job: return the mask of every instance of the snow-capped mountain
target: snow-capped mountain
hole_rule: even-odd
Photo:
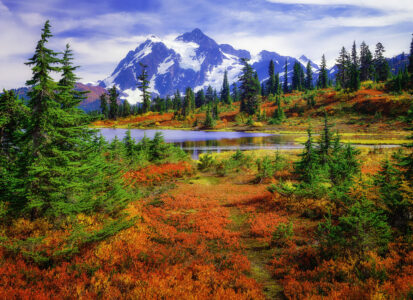
[[[191,32],[184,33],[173,40],[161,39],[155,36],[150,36],[134,50],[130,51],[120,62],[111,75],[98,84],[103,87],[110,87],[115,84],[122,92],[122,97],[132,103],[141,102],[141,92],[137,89],[138,77],[141,72],[140,62],[147,65],[148,77],[152,94],[161,96],[172,95],[178,88],[182,93],[189,86],[196,91],[209,85],[220,91],[225,70],[227,71],[230,84],[237,81],[242,69],[241,58],[248,58],[253,67],[257,72],[261,81],[265,81],[268,77],[268,68],[270,60],[274,60],[275,72],[279,73],[282,80],[285,61],[288,60],[288,77],[292,77],[292,66],[297,61],[305,67],[309,59],[302,55],[299,59],[280,55],[276,52],[262,51],[257,55],[253,57],[248,51],[235,49],[229,44],[218,44],[199,29],[195,29]],[[310,61],[315,73],[320,68],[314,63]]]

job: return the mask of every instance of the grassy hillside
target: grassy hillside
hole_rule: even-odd
[[[339,92],[332,89],[317,90],[308,92],[298,92],[282,95],[282,107],[287,118],[279,124],[271,125],[270,120],[277,106],[273,97],[261,97],[261,103],[260,114],[250,119],[245,115],[239,113],[239,102],[228,105],[220,104],[219,119],[213,129],[218,130],[239,130],[287,132],[304,132],[310,124],[315,128],[319,128],[322,123],[322,117],[326,111],[340,133],[380,133],[397,131],[403,133],[405,125],[403,119],[413,102],[413,97],[410,93],[394,94],[383,91],[383,85],[368,82],[364,82],[361,90],[351,93]],[[204,129],[203,125],[206,115],[205,111],[198,109],[194,113],[185,118],[178,118],[172,112],[162,113],[149,112],[143,115],[133,116],[112,120],[94,121],[93,126],[99,127],[140,128],[149,128]],[[310,108],[307,102],[310,97],[314,98],[315,103]]]

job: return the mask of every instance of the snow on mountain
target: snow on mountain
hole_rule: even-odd
[[[313,71],[316,70],[318,71],[319,70],[319,66],[312,61],[304,55],[301,55],[299,59],[298,60],[302,65],[307,66],[307,63],[310,62],[310,64],[313,69]]]
[[[302,55],[299,59],[281,55],[275,52],[262,51],[257,55],[252,56],[247,50],[236,49],[227,44],[218,44],[199,29],[194,29],[193,31],[185,33],[172,40],[164,39],[151,35],[134,50],[129,51],[125,58],[121,60],[110,76],[99,82],[99,86],[108,88],[114,85],[121,91],[121,99],[126,99],[133,104],[141,101],[141,92],[137,89],[138,77],[142,71],[140,63],[147,65],[148,79],[150,83],[150,91],[153,96],[158,95],[162,96],[171,95],[179,89],[183,93],[188,86],[196,91],[209,85],[220,91],[225,70],[227,71],[230,84],[237,81],[242,71],[242,66],[241,58],[247,58],[257,72],[261,81],[265,81],[268,76],[268,66],[271,58],[274,62],[276,72],[283,73],[285,61],[288,60],[288,76],[292,77],[292,67],[295,61],[299,62],[305,67],[309,59]],[[310,61],[314,72],[319,69],[317,65]]]

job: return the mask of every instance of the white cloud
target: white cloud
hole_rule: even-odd
[[[413,10],[413,2],[410,0],[398,0],[394,1],[384,0],[266,0],[273,3],[294,4],[315,5],[350,5],[355,6],[372,8],[380,10],[392,11],[397,10],[403,11],[404,10]]]
[[[160,11],[142,12],[129,12],[91,13],[86,9],[81,11],[76,7],[65,9],[61,8],[62,0],[20,1],[19,9],[9,9],[3,4],[4,0],[0,0],[0,88],[10,88],[23,85],[30,75],[30,69],[23,64],[33,53],[42,25],[46,19],[51,19],[53,37],[49,46],[57,51],[63,50],[66,43],[70,43],[74,52],[75,63],[82,67],[77,71],[84,81],[96,81],[107,77],[126,54],[146,38],[146,34],[158,34],[166,40],[174,39],[177,35],[198,27],[219,43],[232,44],[235,48],[248,50],[256,54],[262,50],[276,51],[281,54],[298,57],[303,54],[317,62],[324,52],[331,65],[342,45],[349,47],[355,38],[359,44],[364,39],[373,49],[376,42],[382,41],[387,50],[386,55],[391,56],[407,50],[410,44],[410,33],[413,22],[413,0],[279,0],[245,1],[238,5],[231,1],[212,4],[206,0],[163,0]],[[335,6],[350,5],[355,7],[343,8],[343,13],[326,16],[324,6]],[[293,9],[271,9],[271,3],[300,4]],[[85,37],[59,38],[59,33],[67,37],[72,32],[94,32]],[[321,9],[315,6],[306,6],[307,4],[324,5]],[[145,36],[138,35],[146,29]],[[58,12],[59,18],[52,13]]]

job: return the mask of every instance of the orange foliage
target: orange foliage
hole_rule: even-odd
[[[169,163],[158,165],[151,165],[142,169],[134,171],[129,171],[124,174],[124,178],[128,184],[133,185],[151,185],[158,184],[165,181],[170,181],[176,178],[181,178],[192,173],[192,169],[190,164],[186,162],[181,162],[179,163]]]
[[[158,196],[161,204],[157,205],[151,204],[154,198],[144,199],[130,204],[126,211],[134,215],[140,215],[141,219],[133,226],[104,241],[81,250],[70,262],[61,262],[50,268],[42,269],[18,257],[13,257],[0,250],[0,298],[15,299],[109,298],[113,299],[126,298],[149,299],[264,299],[260,286],[251,278],[246,275],[250,270],[250,264],[241,247],[239,233],[229,229],[231,207],[223,206],[223,201],[246,202],[253,197],[253,202],[258,201],[256,192],[248,194],[254,188],[249,186],[240,188],[229,184],[214,186],[200,186],[195,190],[191,184],[177,183],[177,187],[169,192]],[[176,174],[184,174],[191,171],[189,166],[184,164],[165,164],[144,170],[156,174],[153,178],[171,178]],[[48,226],[40,224],[34,225],[28,221],[20,221],[20,234],[28,235],[39,228],[43,230],[50,230]],[[82,217],[78,221],[89,224],[92,220]],[[234,194],[225,194],[231,190]],[[159,179],[149,181],[154,182]]]

